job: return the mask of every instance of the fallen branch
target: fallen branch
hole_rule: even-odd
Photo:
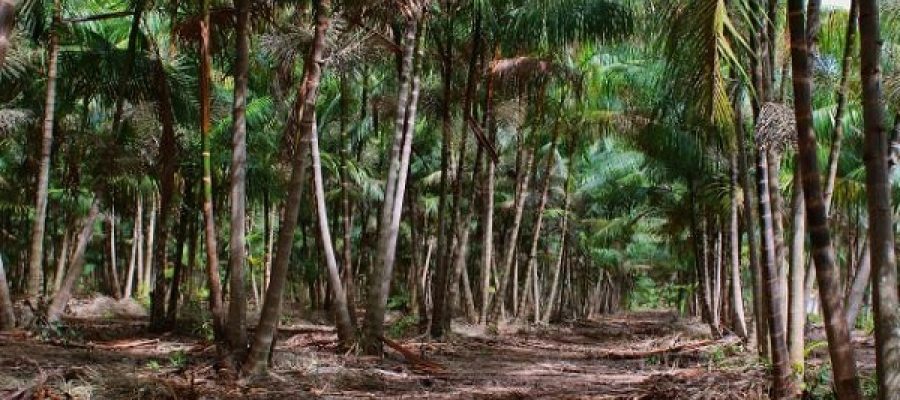
[[[412,351],[407,349],[398,343],[392,340],[382,336],[377,337],[389,347],[402,354],[406,361],[415,367],[427,373],[434,374],[441,373],[446,370],[443,366],[437,363],[430,361],[424,359]]]
[[[94,344],[98,348],[108,350],[115,350],[154,345],[159,343],[159,339],[148,339],[146,340],[139,340],[120,342],[105,344]]]
[[[610,350],[591,354],[592,358],[623,359],[635,359],[646,358],[666,354],[697,350],[714,345],[721,344],[731,344],[734,340],[703,340],[699,341],[693,342],[667,347],[643,351],[622,351]]]

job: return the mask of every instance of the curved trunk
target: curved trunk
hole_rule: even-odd
[[[236,55],[234,77],[234,86],[232,140],[230,240],[229,277],[229,300],[226,335],[230,346],[240,358],[247,345],[246,317],[247,307],[244,278],[245,250],[247,148],[246,112],[248,88],[249,51],[249,0],[239,0],[235,3],[237,10],[236,39]]]
[[[737,199],[736,193],[732,193],[731,199],[730,230],[730,234],[729,239],[732,283],[731,304],[733,315],[733,328],[738,336],[744,339],[748,338],[748,331],[746,321],[743,299],[743,289],[741,275],[741,251],[739,219],[739,211],[740,205]],[[733,154],[731,160],[731,182],[733,187],[739,186],[739,172],[738,168],[737,155]]]
[[[60,319],[71,296],[75,286],[82,274],[84,265],[84,260],[86,249],[93,235],[94,223],[99,213],[100,200],[95,198],[92,204],[88,214],[84,219],[82,230],[80,234],[67,272],[63,284],[53,297],[47,312],[47,318],[48,322],[56,322]]]
[[[898,283],[894,236],[890,177],[887,157],[890,153],[887,133],[884,125],[884,110],[881,85],[881,44],[878,2],[873,0],[859,0],[859,21],[861,41],[861,77],[862,83],[865,133],[864,150],[871,259],[873,274],[873,300],[875,312],[876,370],[880,399],[895,398],[900,391],[900,300],[898,296]]]
[[[504,311],[504,306],[505,298],[510,286],[510,282],[513,278],[514,267],[517,244],[524,212],[525,204],[529,192],[530,170],[532,169],[533,153],[525,150],[522,165],[518,172],[517,185],[519,188],[516,194],[515,207],[513,221],[508,237],[505,243],[507,247],[505,252],[501,269],[500,285],[497,294],[494,298],[493,313],[495,317]],[[514,294],[516,291],[516,285],[514,283],[512,289]],[[513,301],[515,303],[515,295]]]
[[[288,196],[285,203],[277,240],[275,256],[271,268],[271,279],[267,289],[258,324],[247,356],[242,366],[243,373],[259,373],[265,371],[281,314],[282,298],[293,246],[294,232],[296,228],[305,185],[307,184],[306,171],[310,137],[314,129],[316,105],[319,85],[322,73],[322,59],[325,48],[325,37],[330,24],[330,0],[320,0],[313,43],[305,63],[304,80],[300,88],[293,108],[291,117],[285,129],[285,135],[295,135],[295,120],[301,117],[299,137],[295,142]]]
[[[396,245],[405,189],[415,122],[416,106],[419,88],[419,79],[414,70],[414,62],[418,38],[418,24],[417,17],[408,17],[403,40],[403,49],[400,72],[400,79],[393,141],[384,193],[384,200],[379,221],[378,238],[374,263],[370,274],[367,291],[367,306],[363,328],[362,347],[365,354],[381,356],[384,318],[396,252]]]
[[[788,7],[794,94],[795,98],[795,115],[797,124],[799,164],[802,175],[804,197],[812,256],[815,264],[822,302],[829,351],[833,367],[836,392],[840,399],[860,399],[860,392],[853,348],[851,344],[842,303],[838,270],[835,259],[821,184],[821,178],[817,157],[817,146],[813,128],[812,103],[812,82],[806,40],[806,33],[803,9],[803,0],[788,0]],[[890,216],[884,220],[890,226]],[[896,284],[893,288],[896,297]]]
[[[328,224],[328,220],[319,149],[317,130],[314,122],[311,135],[310,146],[314,187],[314,191],[320,238],[326,262],[328,281],[332,296],[331,304],[335,319],[340,347],[345,348],[351,348],[354,337],[353,325],[347,304],[347,299],[339,272],[330,230]]]
[[[28,275],[26,291],[29,297],[35,298],[41,294],[43,274],[43,245],[45,233],[49,187],[49,177],[55,118],[55,111],[57,92],[56,88],[57,84],[59,41],[57,30],[60,22],[60,0],[54,0],[54,25],[51,29],[48,56],[48,66],[47,81],[38,173],[36,183],[34,220],[32,226],[30,242]]]
[[[852,330],[856,323],[857,316],[865,296],[866,289],[870,283],[871,269],[871,248],[867,239],[863,246],[863,253],[860,259],[858,267],[845,301],[846,321],[848,329]]]

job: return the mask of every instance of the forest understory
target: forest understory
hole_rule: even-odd
[[[383,359],[337,350],[337,334],[329,321],[289,316],[282,324],[268,375],[238,379],[232,367],[223,363],[212,343],[199,337],[187,320],[177,332],[161,336],[147,334],[147,319],[138,316],[128,317],[105,308],[96,299],[76,301],[72,309],[91,308],[88,316],[65,319],[66,332],[51,341],[23,331],[0,333],[0,399],[236,399],[359,398],[520,399],[543,398],[613,399],[766,399],[771,386],[766,370],[734,335],[713,339],[707,326],[695,318],[685,319],[667,310],[632,312],[543,326],[509,325],[486,327],[456,321],[450,339],[440,343],[397,329],[398,319],[389,320],[387,327],[403,351],[390,346]],[[809,331],[806,398],[817,398],[817,393],[830,393],[827,371],[820,366],[827,358],[821,326]],[[857,330],[854,340],[863,377],[872,375],[874,367],[873,339]]]

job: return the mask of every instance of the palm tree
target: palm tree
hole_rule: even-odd
[[[61,21],[61,9],[60,0],[54,0],[53,6],[54,14],[48,47],[48,64],[47,81],[39,165],[36,186],[35,214],[31,232],[31,240],[27,287],[28,296],[37,297],[41,292],[41,285],[43,277],[43,246],[45,238],[45,228],[47,212],[50,167],[57,96],[57,82],[59,47],[59,32]]]
[[[300,119],[299,130],[293,155],[288,197],[285,203],[276,245],[276,252],[271,269],[271,280],[267,289],[259,321],[247,356],[241,368],[246,373],[256,373],[265,371],[281,312],[282,297],[293,247],[294,231],[296,227],[306,180],[307,159],[309,148],[308,144],[315,128],[315,110],[322,71],[323,56],[326,45],[326,35],[330,25],[331,11],[331,3],[327,0],[318,2],[314,37],[304,64],[304,80],[298,91],[291,117],[285,128],[285,135],[295,135],[296,124],[295,120]]]
[[[213,197],[211,167],[210,130],[210,53],[209,45],[210,37],[209,0],[202,0],[201,4],[202,18],[200,26],[200,130],[202,145],[202,160],[203,179],[202,177],[204,227],[207,264],[207,274],[209,289],[209,300],[213,321],[214,330],[217,337],[223,337],[225,333],[225,320],[222,291],[219,273],[219,265],[215,215],[213,205]]]
[[[246,198],[246,179],[247,139],[246,108],[248,93],[248,77],[250,50],[249,1],[241,0],[236,3],[237,15],[236,36],[235,85],[234,90],[233,113],[231,180],[231,206],[229,275],[230,281],[227,339],[231,347],[241,354],[246,347],[247,339],[246,326],[246,301],[244,271],[245,254]]]
[[[405,22],[402,46],[402,54],[394,135],[384,193],[384,200],[379,222],[378,243],[376,249],[376,260],[371,274],[367,291],[367,304],[361,343],[364,353],[381,356],[384,318],[396,254],[396,246],[409,166],[409,160],[416,122],[416,115],[420,81],[415,66],[416,53],[419,45],[419,27],[421,16],[421,6],[418,1],[411,1],[403,5]]]
[[[891,185],[887,155],[889,154],[887,133],[883,125],[884,121],[881,87],[881,39],[878,2],[870,0],[859,0],[859,22],[861,41],[861,73],[865,130],[865,150],[866,188],[869,217],[869,242],[873,275],[873,301],[875,309],[876,367],[879,399],[894,398],[900,391],[900,319],[900,300],[898,296],[898,283],[895,251]]]
[[[793,76],[794,103],[798,140],[798,158],[803,183],[802,187],[806,209],[807,224],[809,231],[811,251],[815,264],[822,302],[830,354],[834,371],[834,379],[837,395],[843,399],[857,399],[861,397],[856,369],[855,359],[840,295],[837,266],[835,262],[825,203],[821,185],[821,177],[818,164],[816,142],[813,130],[812,100],[811,95],[812,89],[807,44],[807,33],[802,0],[789,0],[788,5],[788,19],[791,41],[791,57]]]

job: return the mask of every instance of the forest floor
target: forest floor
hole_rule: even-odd
[[[327,325],[308,323],[286,324],[280,334],[270,374],[262,378],[240,379],[218,359],[214,345],[191,335],[147,335],[145,320],[110,317],[67,319],[70,340],[42,340],[22,331],[0,335],[0,399],[297,399],[308,398],[363,399],[371,398],[498,399],[561,398],[568,399],[764,399],[769,386],[764,366],[757,364],[736,338],[709,339],[709,329],[693,320],[682,320],[670,311],[651,311],[599,317],[595,319],[542,327],[504,326],[486,333],[481,326],[454,324],[454,333],[446,343],[428,342],[422,337],[396,338],[406,355],[387,346],[384,360],[337,351],[335,331]],[[812,356],[823,351],[811,348]]]

